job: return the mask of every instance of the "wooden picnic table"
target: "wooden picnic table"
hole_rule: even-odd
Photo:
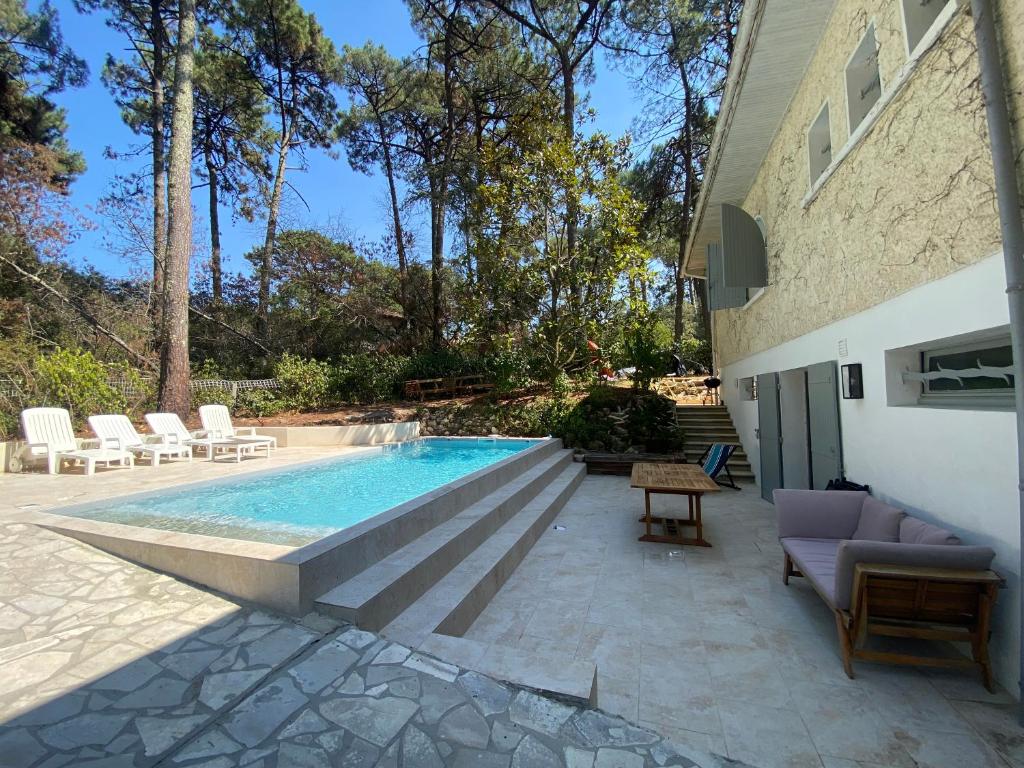
[[[693,464],[673,464],[640,462],[633,465],[631,476],[631,487],[642,488],[645,494],[645,514],[639,520],[645,523],[646,532],[638,539],[641,541],[710,547],[710,543],[703,538],[701,499],[704,493],[720,491],[718,484],[704,472],[700,466]],[[660,517],[651,516],[651,494],[685,495],[688,500],[687,517],[677,517],[670,512]],[[683,526],[694,526],[696,537],[687,537],[682,534]],[[652,533],[652,523],[660,523],[663,527],[663,535]]]

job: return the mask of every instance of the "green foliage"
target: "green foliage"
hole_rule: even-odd
[[[671,453],[682,449],[682,435],[675,422],[675,402],[662,396],[643,393],[627,388],[600,385],[592,388],[588,396],[576,403],[566,405],[555,420],[556,434],[569,446],[595,450],[622,451],[632,446],[638,446],[647,451]]]
[[[530,366],[528,357],[523,350],[507,344],[504,348],[485,357],[483,361],[483,367],[486,373],[492,377],[495,387],[495,393],[499,395],[506,395],[525,388],[531,384]]]
[[[665,370],[665,357],[664,348],[659,345],[657,325],[646,320],[641,320],[626,331],[624,341],[625,352],[630,365],[636,369],[633,375],[633,384],[636,389],[642,391],[650,391],[654,380],[662,376]]]
[[[234,398],[230,389],[218,387],[207,389],[192,389],[191,394],[191,410],[196,410],[203,405],[212,404],[223,404],[231,408],[235,407]],[[208,359],[193,369],[191,375],[192,380],[221,380],[226,378],[217,364],[212,359]]]
[[[307,359],[286,352],[275,365],[274,373],[280,387],[276,396],[281,402],[283,409],[298,410],[313,410],[323,405],[330,386],[331,375],[330,366],[325,362]]]
[[[271,390],[251,389],[239,392],[235,405],[235,410],[239,415],[260,418],[275,415],[287,409],[285,401],[278,397],[276,393]]]
[[[698,366],[707,371],[713,370],[713,360],[711,346],[708,340],[688,337],[681,340],[680,344],[679,355],[686,367],[693,372]]]
[[[683,436],[677,425],[675,415],[675,403],[671,399],[657,395],[644,395],[636,397],[627,411],[626,427],[632,441],[644,444],[649,451],[659,453],[667,453],[680,450],[683,445]]]
[[[365,404],[381,402],[397,396],[405,379],[405,373],[408,362],[405,357],[382,354],[355,354],[342,356],[336,359],[331,367],[330,382],[330,398],[335,402],[361,403]]]
[[[43,405],[67,408],[76,424],[81,425],[89,415],[109,413],[124,413],[127,409],[127,403],[123,394],[109,383],[110,369],[94,358],[90,351],[58,349],[50,354],[38,356],[34,364],[35,383],[40,400],[38,404]]]

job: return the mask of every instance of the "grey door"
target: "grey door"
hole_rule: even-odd
[[[829,481],[842,475],[842,456],[838,396],[837,367],[835,360],[808,366],[807,371],[807,385],[809,436],[811,460],[811,488],[824,489]]]
[[[760,484],[762,497],[769,502],[773,501],[772,490],[783,486],[778,373],[757,375],[757,390],[759,425],[758,429],[760,461]]]

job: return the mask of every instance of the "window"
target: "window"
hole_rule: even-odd
[[[996,404],[1012,402],[1014,393],[1013,356],[1009,338],[1001,338],[987,341],[922,351],[921,358],[922,401],[940,402],[944,399],[984,399]]]
[[[874,25],[870,24],[865,34],[846,67],[846,81],[849,128],[851,136],[879,99],[882,91],[878,60],[878,49]]]
[[[738,380],[738,387],[741,401],[757,401],[757,396],[756,377],[746,377]]]
[[[811,187],[815,183],[830,164],[832,159],[832,153],[829,106],[826,102],[808,131],[809,176]]]
[[[912,57],[926,35],[930,31],[945,8],[951,4],[952,0],[901,0],[907,47],[908,57]]]

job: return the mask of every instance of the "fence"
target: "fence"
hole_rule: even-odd
[[[236,400],[238,392],[246,390],[263,389],[271,390],[281,388],[278,379],[234,380],[198,379],[190,381],[190,391],[229,390],[232,398]],[[109,384],[129,399],[155,390],[157,382],[151,378],[131,379],[117,378],[108,380]],[[0,376],[0,396],[11,399],[24,399],[26,388],[26,382],[20,378]]]

